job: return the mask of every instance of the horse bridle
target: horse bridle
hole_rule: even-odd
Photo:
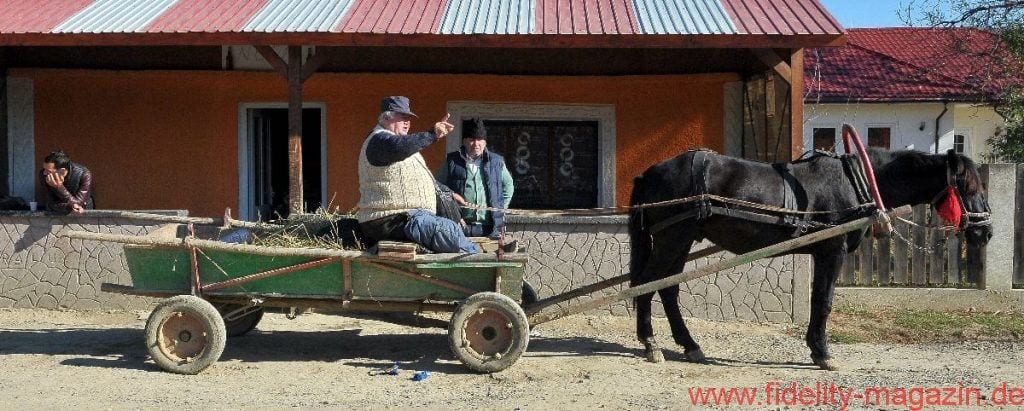
[[[990,226],[992,223],[991,214],[991,210],[987,202],[984,202],[985,211],[979,212],[970,212],[966,207],[961,188],[966,185],[966,172],[964,176],[956,175],[951,169],[950,164],[946,166],[948,187],[952,188],[952,192],[956,196],[963,216],[958,227],[950,227],[956,232],[960,232],[972,227],[981,226]],[[949,190],[944,188],[932,198],[931,205],[933,210],[937,210],[941,201],[945,199],[945,195]]]

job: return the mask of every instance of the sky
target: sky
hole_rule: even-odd
[[[819,0],[841,24],[845,28],[872,27],[898,27],[908,25],[901,20],[901,15],[906,15],[907,4],[916,4],[919,11],[923,6],[935,4],[934,0]],[[917,13],[912,25],[919,26],[926,25],[922,18],[920,13]]]

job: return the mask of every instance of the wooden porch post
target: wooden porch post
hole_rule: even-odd
[[[302,117],[303,83],[313,74],[322,63],[323,59],[323,54],[319,52],[310,56],[303,65],[302,60],[302,46],[292,45],[288,47],[288,59],[286,63],[271,46],[260,45],[255,47],[268,63],[284,77],[287,82],[288,90],[288,127],[289,183],[289,206],[290,214],[304,213],[302,151]]]
[[[790,84],[791,90],[791,159],[796,159],[804,152],[803,131],[804,101],[804,49],[799,48],[791,50],[790,60],[791,76]]]
[[[289,187],[289,209],[291,215],[304,213],[302,151],[302,106],[303,82],[301,76],[302,62],[301,57],[301,46],[288,46],[288,66],[287,70],[288,92],[288,125]]]

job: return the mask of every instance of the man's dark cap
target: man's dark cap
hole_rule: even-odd
[[[487,132],[482,119],[478,118],[471,122],[463,134],[463,138],[480,139],[487,140]]]
[[[414,117],[419,117],[411,111],[409,99],[404,96],[390,96],[385,98],[381,102],[381,112],[390,111],[407,115]]]

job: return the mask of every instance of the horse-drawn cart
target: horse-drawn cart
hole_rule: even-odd
[[[229,243],[200,237],[180,224],[168,224],[146,236],[127,236],[79,232],[65,233],[74,239],[122,242],[133,286],[103,284],[103,291],[165,298],[151,313],[145,328],[146,347],[158,366],[168,371],[195,375],[218,360],[229,336],[241,335],[255,328],[267,306],[297,309],[320,308],[361,311],[452,312],[448,330],[450,347],[457,358],[469,368],[481,372],[497,372],[514,364],[527,348],[530,327],[677,284],[864,228],[876,222],[875,218],[865,217],[692,270],[576,304],[571,300],[605,290],[628,280],[627,274],[521,306],[527,255],[522,253],[462,255],[452,254],[426,254],[407,260],[396,260],[361,251],[313,248],[282,248]],[[689,254],[691,259],[722,251],[714,247]],[[893,213],[905,213],[910,210],[899,209]]]

